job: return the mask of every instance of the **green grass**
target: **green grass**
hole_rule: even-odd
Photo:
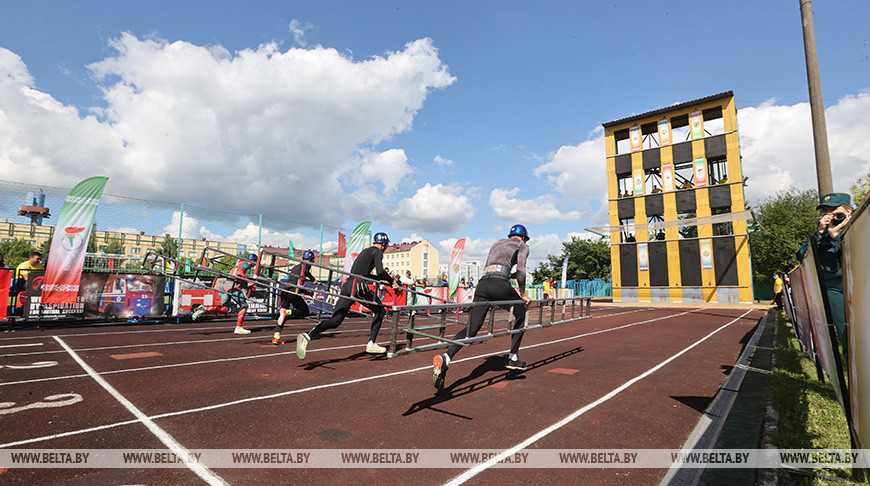
[[[801,348],[790,325],[780,313],[777,319],[777,335],[775,349],[775,366],[769,382],[769,401],[778,415],[777,432],[767,436],[775,448],[832,449],[851,449],[848,427],[843,409],[826,377],[824,382],[819,381],[814,363]],[[868,484],[852,477],[852,469],[817,469],[813,471],[815,477],[779,469],[779,484],[798,485]]]

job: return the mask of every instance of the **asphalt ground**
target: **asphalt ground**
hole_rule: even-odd
[[[510,337],[488,340],[462,349],[450,365],[445,390],[436,394],[431,382],[432,351],[389,358],[364,353],[370,321],[362,317],[348,319],[339,329],[311,342],[306,360],[296,358],[293,336],[312,327],[312,321],[288,320],[283,335],[288,345],[270,345],[274,321],[250,321],[251,335],[234,335],[232,320],[174,324],[81,326],[0,334],[0,449],[156,449],[185,450],[436,449],[519,451],[531,449],[677,449],[682,446],[738,358],[764,311],[748,309],[702,308],[619,308],[595,303],[592,318],[526,333],[520,355],[531,367],[521,374],[503,369]],[[503,468],[469,464],[452,469],[362,468],[153,468],[149,469],[25,468],[0,469],[0,484],[280,484],[517,484],[658,484],[666,469],[568,468]],[[386,323],[380,334],[382,345],[389,335]],[[417,336],[415,346],[432,341]],[[459,328],[454,324],[447,332],[452,336]]]

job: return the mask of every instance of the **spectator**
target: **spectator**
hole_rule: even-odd
[[[468,284],[466,282],[465,277],[461,277],[461,279],[458,285],[459,288],[468,288]]]
[[[820,197],[820,203],[817,207],[821,213],[817,229],[809,239],[817,244],[818,252],[818,264],[821,269],[830,306],[832,319],[841,341],[845,338],[845,312],[842,288],[841,247],[841,230],[848,223],[852,211],[850,194],[845,193],[831,193]],[[801,262],[809,248],[810,242],[806,241],[795,254]]]
[[[469,277],[468,282],[468,286],[469,288],[473,288],[474,286],[474,281],[473,277]]]
[[[41,252],[33,250],[29,255],[29,259],[22,262],[16,267],[15,272],[13,276],[14,280],[12,284],[13,293],[18,293],[26,290],[27,276],[30,270],[43,270],[44,266],[41,262],[42,255]]]
[[[42,270],[45,268],[41,262],[42,255],[41,252],[33,250],[29,255],[29,259],[22,262],[16,267],[15,278],[26,279],[30,270]]]
[[[402,278],[401,276],[400,283],[406,286],[410,286],[414,284],[414,280],[412,277],[411,272],[409,269]]]
[[[543,299],[548,299],[550,298],[551,288],[551,282],[549,279],[545,279],[542,284],[543,290]]]
[[[783,294],[783,281],[779,274],[775,273],[773,276],[774,282],[774,291],[775,293],[774,302],[778,310],[783,310],[783,300],[782,302]]]
[[[450,284],[448,282],[447,275],[445,274],[441,274],[443,275],[439,278],[441,279],[440,284],[441,287],[446,287]]]

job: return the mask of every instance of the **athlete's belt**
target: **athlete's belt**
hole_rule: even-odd
[[[503,265],[489,265],[484,268],[484,277],[491,277],[510,278],[510,267]]]

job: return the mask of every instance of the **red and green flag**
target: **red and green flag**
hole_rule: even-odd
[[[65,200],[58,219],[54,236],[51,243],[42,293],[41,302],[46,304],[63,303],[76,303],[79,290],[79,286],[86,250],[98,204],[108,177],[92,177],[81,182],[75,186]]]
[[[456,296],[459,280],[459,274],[464,247],[466,240],[464,238],[457,241],[453,249],[448,274],[449,295],[448,299],[452,299]]]

